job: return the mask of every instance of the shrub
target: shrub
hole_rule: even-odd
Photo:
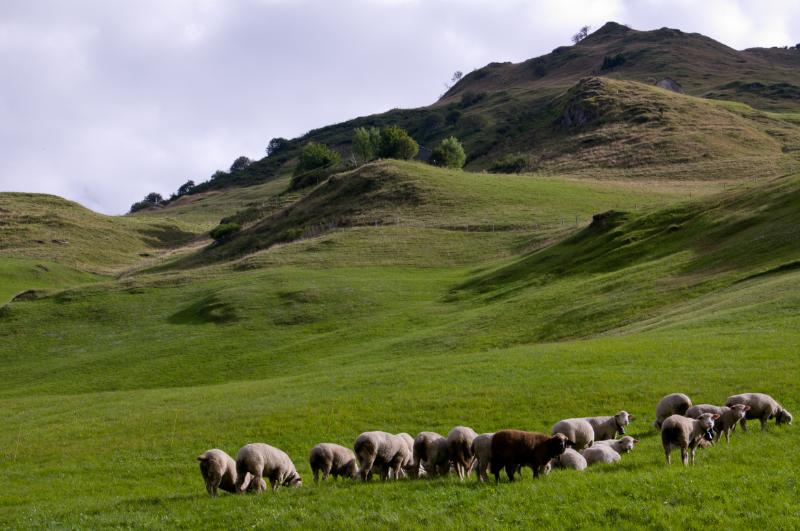
[[[462,168],[466,160],[466,155],[462,145],[456,137],[452,136],[445,139],[432,150],[430,161],[434,165],[452,168]]]
[[[364,127],[354,128],[352,143],[353,154],[363,163],[373,160],[376,156],[379,148],[380,136],[380,132],[378,128],[374,127],[368,129]]]
[[[475,104],[482,100],[487,96],[486,92],[479,92],[467,91],[462,94],[459,106],[462,108],[466,108]]]
[[[605,56],[600,70],[607,70],[612,69],[625,63],[627,58],[622,54],[620,53],[614,56]]]
[[[460,121],[462,114],[459,110],[453,110],[448,112],[445,118],[445,122],[449,125],[454,125]]]
[[[189,193],[195,188],[195,184],[193,180],[189,180],[179,187],[177,191],[177,196],[181,196],[185,195]]]
[[[132,213],[151,207],[160,205],[164,203],[164,198],[159,194],[154,192],[146,195],[143,200],[135,203],[130,207],[130,213]]]
[[[295,190],[317,183],[321,180],[328,177],[335,169],[341,159],[339,153],[331,149],[326,145],[313,142],[309,142],[304,148],[299,157],[299,161],[294,170],[293,176],[290,185],[290,189]]]
[[[527,156],[509,154],[495,161],[489,169],[490,172],[495,173],[519,173],[532,168],[534,162]]]
[[[222,223],[210,231],[210,235],[217,243],[221,243],[229,239],[241,229],[240,225],[236,223]]]
[[[381,157],[407,160],[415,157],[419,150],[419,145],[405,130],[397,126],[389,126],[382,129],[380,133],[380,142],[378,154]]]
[[[445,122],[445,118],[441,114],[437,112],[432,112],[426,116],[423,122],[423,130],[428,134],[432,133],[436,131],[443,126]]]

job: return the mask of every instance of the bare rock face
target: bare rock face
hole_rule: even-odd
[[[682,86],[678,82],[668,77],[660,80],[655,83],[655,85],[661,88],[682,94],[684,93]]]

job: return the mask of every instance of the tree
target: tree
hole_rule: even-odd
[[[586,38],[591,28],[590,26],[582,26],[576,34],[572,36],[572,43],[576,44]]]
[[[380,142],[378,155],[382,157],[408,160],[414,158],[417,154],[419,150],[419,145],[405,130],[397,126],[389,126],[382,129],[380,133]]]
[[[143,209],[155,206],[161,205],[164,201],[163,197],[157,193],[153,192],[146,195],[143,200],[135,203],[130,207],[130,213],[133,213]]]
[[[322,168],[333,166],[340,162],[340,156],[338,152],[334,151],[324,144],[313,142],[309,142],[304,148],[299,157],[299,161],[294,170],[294,175],[296,176],[306,172]]]
[[[187,194],[191,192],[194,188],[195,184],[193,180],[189,180],[179,187],[177,191],[177,196],[182,196]]]
[[[452,136],[445,139],[432,150],[430,161],[434,165],[452,168],[462,168],[466,160],[466,155],[462,145],[456,137]]]
[[[248,166],[252,164],[252,160],[245,156],[240,156],[233,162],[230,168],[231,173],[243,170],[247,168]]]
[[[462,79],[463,75],[464,74],[460,71],[456,71],[453,75],[449,83],[445,83],[445,86],[448,90],[454,86]]]
[[[353,154],[363,163],[373,160],[376,156],[379,148],[380,140],[380,131],[376,126],[369,129],[364,127],[354,128],[352,144]]]
[[[223,179],[229,175],[228,173],[221,170],[217,170],[212,175],[210,179],[212,181]]]
[[[266,153],[268,157],[277,154],[286,149],[289,145],[289,140],[281,137],[271,138],[266,148]]]

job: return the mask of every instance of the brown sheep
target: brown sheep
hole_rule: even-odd
[[[534,477],[538,478],[540,473],[544,473],[546,465],[554,458],[562,454],[566,448],[574,446],[574,442],[561,433],[551,436],[538,432],[529,432],[517,430],[501,430],[492,437],[490,470],[498,483],[500,471],[504,469],[510,481],[514,480],[514,474],[518,466],[528,466],[532,468]]]

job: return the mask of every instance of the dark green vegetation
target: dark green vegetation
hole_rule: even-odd
[[[281,141],[270,156],[229,174],[225,187],[205,186],[166,205],[121,218],[103,217],[57,197],[28,194],[0,194],[0,294],[4,302],[27,292],[0,309],[0,406],[0,473],[5,480],[0,522],[4,527],[447,527],[798,528],[798,426],[735,433],[731,443],[701,452],[696,468],[666,467],[657,434],[650,425],[660,396],[680,390],[699,402],[719,403],[737,391],[769,392],[794,414],[800,411],[800,183],[795,150],[799,120],[796,113],[697,98],[699,89],[673,73],[691,95],[681,95],[639,83],[592,76],[531,107],[526,80],[508,89],[511,104],[543,112],[541,131],[511,130],[503,162],[522,171],[538,165],[538,148],[551,154],[546,172],[512,175],[441,169],[417,162],[379,161],[333,175],[300,190],[290,190],[294,141]],[[546,431],[559,418],[616,412],[623,407],[638,417],[628,430],[643,442],[617,466],[594,468],[581,474],[556,471],[544,480],[485,486],[448,479],[387,484],[312,485],[306,454],[323,440],[350,446],[361,430],[446,432],[459,423],[483,432],[509,427]],[[214,446],[234,454],[241,445],[257,440],[277,445],[291,455],[307,485],[275,495],[206,497],[194,457]],[[465,96],[453,91],[437,107],[460,116],[435,122],[445,129],[472,115],[503,121],[503,107],[487,83]],[[660,47],[663,31],[643,33],[610,26],[563,52],[600,58],[621,53],[610,44],[631,35]],[[268,167],[276,177],[244,188],[239,181]],[[233,223],[241,228],[212,243],[208,230]],[[629,57],[613,74],[644,65]],[[678,50],[683,40],[703,37],[670,32]],[[735,53],[762,58],[768,51]],[[763,82],[777,83],[770,70]]]

